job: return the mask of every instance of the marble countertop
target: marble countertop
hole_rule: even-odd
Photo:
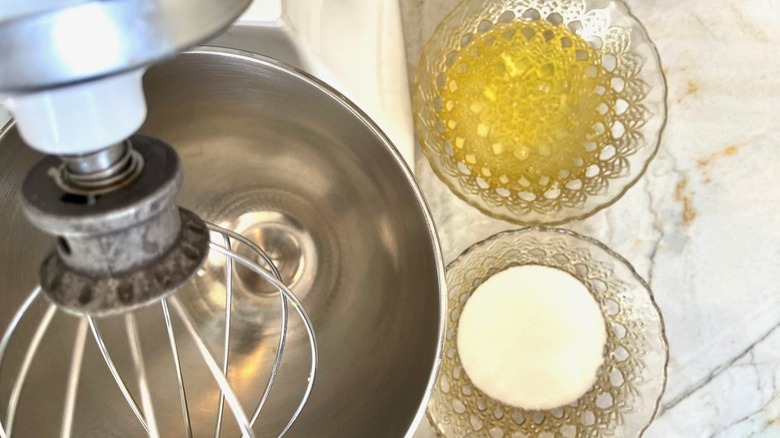
[[[780,0],[719,1],[628,0],[629,8],[643,22],[658,48],[668,80],[668,121],[659,152],[645,176],[616,204],[583,221],[567,224],[568,228],[599,239],[627,258],[650,283],[665,319],[670,351],[668,384],[657,417],[644,436],[649,437],[780,437],[780,225],[780,188],[774,185],[780,170],[780,158],[777,152],[780,129]],[[419,181],[429,201],[441,236],[446,263],[470,245],[512,225],[488,218],[455,198],[436,178],[418,152],[416,165]],[[457,4],[457,0],[401,0],[409,75],[415,70],[421,49],[439,21]],[[429,425],[423,423],[416,437],[434,436]]]

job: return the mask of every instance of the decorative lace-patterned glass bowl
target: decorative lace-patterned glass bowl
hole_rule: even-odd
[[[665,386],[668,351],[662,318],[647,284],[623,258],[596,240],[562,229],[532,227],[497,234],[469,248],[448,267],[446,278],[448,290],[448,319],[442,366],[428,409],[428,416],[440,436],[451,437],[529,438],[544,437],[639,437],[655,415]],[[472,384],[462,367],[457,349],[457,332],[460,313],[471,295],[480,284],[494,274],[510,267],[528,264],[544,265],[568,272],[586,285],[601,309],[607,328],[607,342],[604,362],[593,387],[576,401],[562,407],[544,411],[528,411],[503,404],[489,397]]]
[[[657,51],[639,22],[619,0],[466,0],[444,19],[424,49],[416,75],[413,102],[417,135],[421,147],[433,170],[454,194],[489,216],[521,224],[557,224],[586,217],[615,202],[639,179],[657,150],[666,117],[666,85]],[[447,75],[459,68],[462,73],[481,66],[474,41],[491,44],[485,34],[495,27],[518,22],[526,23],[521,33],[530,44],[560,44],[554,50],[559,51],[569,65],[592,84],[598,100],[586,118],[575,115],[571,119],[583,121],[592,116],[595,123],[588,123],[575,135],[565,167],[543,170],[518,177],[492,168],[480,152],[468,151],[449,131],[455,119],[446,119],[460,109],[464,114],[471,103],[461,99],[448,100],[446,95],[450,82]],[[548,151],[530,149],[540,160],[557,159],[554,142]],[[562,32],[568,30],[581,37],[575,41],[561,33],[540,32],[540,24],[549,27],[548,23]],[[483,111],[474,117],[481,123],[504,123]],[[524,122],[539,130],[538,119],[531,118]],[[513,152],[499,143],[495,154]],[[523,153],[514,157],[525,160]],[[545,74],[541,65],[539,77]],[[547,136],[553,143],[555,136]]]

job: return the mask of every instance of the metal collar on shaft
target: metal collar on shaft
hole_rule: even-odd
[[[142,136],[133,136],[127,145],[121,144],[88,156],[60,158],[53,156],[44,157],[28,174],[22,188],[22,205],[28,220],[43,231],[58,237],[56,250],[47,258],[40,270],[42,287],[51,299],[69,311],[99,315],[125,312],[166,295],[188,280],[201,264],[207,254],[209,237],[206,227],[197,216],[176,206],[175,198],[182,181],[180,162],[173,148],[159,140]]]

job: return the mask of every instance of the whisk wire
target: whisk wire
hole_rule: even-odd
[[[70,438],[72,434],[72,428],[75,415],[75,410],[77,395],[81,372],[84,355],[88,324],[85,318],[80,318],[76,334],[67,384],[65,399],[65,404],[63,409],[61,433],[61,438]]]
[[[11,339],[24,315],[25,315],[33,303],[42,292],[41,286],[37,286],[28,296],[11,319],[0,341],[0,371],[2,368],[2,359],[5,358],[5,354]],[[0,421],[0,438],[8,438],[4,425]]]
[[[224,331],[223,354],[222,371],[225,376],[228,377],[230,335],[232,314],[233,288],[233,277],[232,279],[233,264],[231,258],[226,256],[225,275],[225,326]],[[214,438],[220,438],[222,422],[224,406],[224,394],[220,391],[215,429]],[[226,234],[221,234],[226,248],[231,249],[231,244],[230,239]]]
[[[254,438],[255,436],[244,411],[237,396],[230,386],[225,375],[221,371],[220,367],[214,359],[207,347],[205,342],[199,333],[192,319],[184,307],[174,295],[161,301],[161,305],[166,308],[169,301],[173,307],[186,329],[189,333],[217,383],[223,393],[228,404],[231,408],[235,418],[243,434],[244,438]]]
[[[268,271],[250,260],[235,252],[220,246],[211,242],[209,245],[211,249],[224,255],[228,255],[238,262],[256,273],[272,284],[284,295],[288,298],[293,307],[298,313],[302,320],[310,341],[310,354],[311,366],[306,389],[299,405],[288,423],[277,436],[281,437],[289,430],[297,419],[307,402],[312,390],[316,373],[318,360],[317,349],[317,344],[312,323],[302,304],[298,299],[282,282],[277,279]]]
[[[151,438],[159,438],[159,431],[157,427],[153,404],[151,398],[151,393],[148,384],[141,345],[136,322],[135,317],[132,313],[125,314],[125,321],[132,359],[136,373],[141,399],[141,404],[148,427],[148,433]]]
[[[12,434],[13,422],[21,393],[33,360],[43,338],[57,309],[54,304],[50,304],[39,324],[28,347],[12,390],[9,400],[6,418],[7,418],[7,431],[10,436]]]
[[[178,348],[173,329],[169,310],[167,305],[161,305],[162,309],[168,337],[177,377],[177,383],[185,429],[186,438],[192,438],[193,434],[188,402],[183,377]]]
[[[264,389],[261,397],[250,419],[250,425],[254,425],[267,400],[278,373],[285,346],[289,315],[287,298],[284,293],[280,293],[281,306],[280,335],[277,351],[269,378]],[[259,246],[249,239],[231,230],[214,225],[216,224],[206,223],[209,229],[236,240],[250,248],[253,252],[264,260],[274,276],[281,281],[281,276],[277,268],[270,258]],[[232,250],[228,245],[227,248]]]
[[[116,384],[129,406],[145,431],[149,434],[149,429],[140,408],[130,392],[125,382],[119,373],[111,356],[106,346],[101,333],[93,317],[86,317],[91,330],[94,340],[105,363]],[[9,433],[10,435],[10,426]]]

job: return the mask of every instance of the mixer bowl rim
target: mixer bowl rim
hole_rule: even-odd
[[[405,436],[411,437],[425,416],[428,403],[432,395],[442,361],[442,352],[445,338],[447,307],[447,294],[444,261],[437,230],[428,204],[408,164],[386,134],[368,115],[346,96],[318,78],[296,67],[266,56],[242,50],[213,46],[200,46],[182,53],[182,55],[211,55],[239,59],[271,68],[294,77],[312,86],[332,99],[347,110],[372,132],[389,151],[393,161],[400,169],[404,178],[411,188],[415,199],[418,203],[433,247],[433,254],[437,272],[439,303],[439,318],[435,359],[419,406]]]

